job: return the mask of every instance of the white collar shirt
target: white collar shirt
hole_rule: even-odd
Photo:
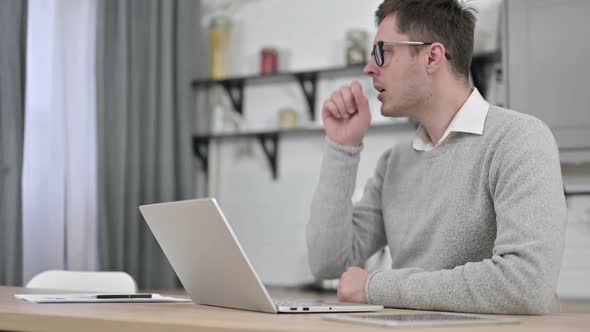
[[[426,131],[421,124],[416,131],[415,137],[412,145],[415,150],[420,151],[427,152],[432,150],[443,143],[447,138],[451,132],[456,132],[469,133],[478,135],[482,135],[485,123],[485,121],[490,105],[481,95],[478,90],[474,88],[471,94],[461,108],[455,115],[452,121],[437,144],[433,145]]]

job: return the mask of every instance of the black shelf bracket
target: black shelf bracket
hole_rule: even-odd
[[[255,135],[261,145],[271,169],[273,179],[276,180],[278,179],[278,171],[277,167],[278,153],[278,149],[279,133],[276,132],[272,133],[262,133]]]
[[[293,74],[297,79],[301,87],[305,97],[308,104],[308,108],[311,121],[315,121],[316,114],[315,107],[316,98],[317,90],[317,84],[318,72],[305,72],[301,73]]]
[[[233,79],[229,80],[224,80],[220,82],[223,87],[227,93],[230,99],[234,109],[237,112],[241,115],[243,115],[243,101],[244,79]]]
[[[262,148],[271,170],[273,180],[278,180],[278,156],[279,132],[268,132],[266,133],[258,133],[251,135],[234,136],[237,137],[256,137]],[[193,136],[193,152],[195,156],[199,161],[202,169],[207,176],[208,174],[208,166],[209,144],[210,140],[216,138],[207,136]]]
[[[199,137],[195,136],[193,139],[193,150],[194,154],[200,162],[202,169],[207,176],[208,173],[208,165],[209,143],[209,137]]]

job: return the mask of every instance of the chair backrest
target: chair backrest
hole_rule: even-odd
[[[129,274],[122,272],[108,272],[102,271],[98,272],[76,271],[48,270],[38,274],[27,283],[26,288],[32,288],[49,289],[71,291],[103,292],[116,293],[137,293],[137,285],[135,281]]]

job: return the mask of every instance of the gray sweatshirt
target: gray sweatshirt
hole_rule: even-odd
[[[371,255],[388,245],[391,253],[392,268],[371,273],[365,287],[369,303],[399,308],[505,314],[543,314],[557,311],[556,290],[563,252],[566,217],[566,210],[557,145],[548,127],[534,117],[492,106],[488,112],[482,136],[455,132],[431,152],[421,152],[413,149],[410,142],[402,142],[384,153],[379,160],[373,177],[367,182],[362,199],[356,204],[352,203],[361,148],[340,146],[327,139],[318,186],[313,198],[310,221],[306,227],[310,266],[313,274],[320,279],[338,278],[350,266],[362,266]]]

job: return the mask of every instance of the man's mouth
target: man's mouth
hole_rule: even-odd
[[[384,94],[386,90],[380,86],[376,85],[374,87],[379,93],[377,97],[377,98],[379,101],[383,101]]]
[[[374,87],[377,91],[381,93],[385,91],[385,89],[380,86],[376,85],[374,85]]]

